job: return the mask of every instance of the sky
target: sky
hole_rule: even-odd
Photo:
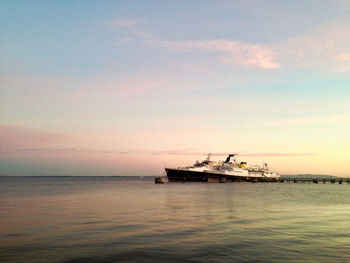
[[[227,153],[238,153],[239,160],[254,164],[268,162],[271,169],[281,174],[311,173],[350,176],[350,30],[350,1],[252,1],[29,1],[10,1],[2,0],[0,7],[0,175],[161,175],[166,167],[189,166],[211,151],[214,160],[224,159]]]

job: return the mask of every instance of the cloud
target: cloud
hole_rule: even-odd
[[[4,154],[23,153],[82,153],[107,154],[129,154],[133,155],[137,154],[148,155],[177,155],[186,156],[190,155],[203,156],[209,153],[186,148],[168,150],[150,149],[157,146],[148,145],[141,148],[127,148],[121,149],[116,145],[108,147],[109,141],[114,141],[118,138],[125,138],[125,133],[63,133],[48,131],[43,131],[20,126],[4,125],[0,125],[0,132],[2,136],[1,149],[0,153]],[[310,155],[313,153],[238,153],[242,156],[301,156]],[[230,152],[213,152],[212,156],[227,156]],[[140,137],[143,132],[132,135],[128,133],[131,136]],[[86,143],[94,140],[94,147]],[[106,144],[100,144],[101,140],[106,138]]]
[[[236,65],[247,67],[265,69],[277,69],[282,67],[312,68],[330,70],[343,72],[350,70],[349,53],[350,55],[350,27],[348,27],[348,21],[338,21],[328,23],[312,28],[303,34],[290,38],[268,44],[253,44],[235,40],[223,39],[171,41],[163,40],[157,35],[139,32],[136,34],[143,39],[147,45],[148,45],[185,53],[205,52],[214,55],[217,60],[223,64]]]
[[[277,51],[279,61],[281,61],[286,67],[319,68],[323,68],[328,71],[330,70],[337,71],[346,71],[350,69],[349,60],[350,48],[350,29],[348,21],[336,21],[338,22],[327,23],[311,29],[304,34],[282,41],[271,44],[272,48]]]
[[[164,95],[168,96],[171,93],[176,93],[180,91],[184,91],[197,90],[201,88],[200,82],[196,80],[187,79],[183,77],[175,75],[172,71],[161,71],[163,72],[151,73],[136,73],[125,76],[120,75],[116,76],[110,76],[106,75],[93,81],[91,81],[87,84],[83,84],[70,91],[66,98],[70,101],[85,97],[95,97],[93,98],[105,97],[118,99],[131,98],[137,98],[142,99],[142,103],[158,101],[159,96]],[[143,100],[146,96],[149,100]]]
[[[308,156],[317,155],[317,153],[316,153],[252,153],[248,154],[239,154],[240,156],[253,157],[288,157]]]
[[[339,70],[343,72],[346,71],[350,71],[350,53],[345,53],[341,54],[337,56],[336,55],[336,60],[337,60],[342,64]]]
[[[281,65],[275,61],[275,53],[268,45],[255,45],[238,41],[222,39],[217,40],[200,40],[178,41],[173,41],[151,40],[147,41],[148,44],[181,52],[189,52],[204,51],[218,53],[217,57],[219,61],[224,62],[222,63],[236,64],[248,67],[253,67],[265,69],[276,69],[281,67]]]
[[[47,132],[20,126],[8,125],[0,125],[0,133],[2,139],[0,145],[0,153],[4,154],[5,153],[17,152],[20,149],[32,149],[39,146],[51,147],[58,144],[60,145],[64,145],[70,141],[74,140],[73,136],[69,134],[54,132]]]
[[[128,37],[124,38],[123,38],[117,41],[116,44],[118,45],[122,45],[127,43],[133,40],[132,38]]]
[[[247,157],[265,157],[263,156],[270,157],[288,157],[307,156],[316,155],[316,153],[282,153],[278,152],[280,153],[234,153],[240,156]],[[208,155],[208,152],[189,151],[183,150],[168,150],[170,151],[165,151],[157,154],[176,155]],[[232,153],[226,152],[228,153],[221,153],[216,152],[212,153],[209,153],[213,156],[227,156]]]
[[[100,83],[92,83],[84,86],[72,92],[69,96],[70,99],[77,99],[86,96],[91,96],[91,95],[95,97],[102,96],[127,97],[143,97],[155,92],[161,90],[165,88],[169,88],[170,84],[169,82],[153,79],[144,78],[137,79],[135,76],[135,79],[119,80],[112,81],[107,83],[104,82]]]
[[[337,57],[338,60],[343,61],[350,62],[350,53],[344,53],[338,56]]]
[[[184,146],[179,147],[171,146],[175,143],[168,143],[178,140],[173,136],[179,133],[168,134],[174,131],[142,131],[132,132],[128,131],[96,132],[79,132],[63,133],[37,130],[19,126],[0,125],[0,133],[2,137],[0,148],[0,155],[5,165],[1,167],[0,174],[28,174],[28,169],[23,168],[24,164],[37,166],[36,175],[45,173],[45,167],[57,168],[60,174],[69,174],[73,175],[80,174],[123,174],[127,173],[136,175],[160,173],[165,165],[178,166],[181,162],[185,163],[192,162],[194,158],[205,159],[207,152],[186,148],[188,143],[193,143],[193,139],[185,142]],[[292,157],[313,155],[316,153],[291,152],[283,152],[261,153],[257,152],[245,153],[238,152],[240,157],[255,157],[259,156],[280,157]],[[187,137],[194,138],[194,134],[198,137],[198,131],[191,133],[184,130],[181,138]],[[223,160],[228,153],[220,152],[212,152],[213,156],[221,156]],[[15,165],[10,169],[6,168],[6,163]],[[57,173],[50,170],[45,174]],[[209,146],[205,145],[200,148],[205,149]],[[208,139],[208,133],[203,137]],[[181,144],[185,140],[181,139]]]
[[[142,22],[146,21],[146,20],[142,18],[117,18],[113,20],[105,23],[103,24],[116,27],[131,27],[137,24],[144,23]]]
[[[317,117],[309,117],[285,119],[273,121],[265,122],[266,125],[305,125],[322,124],[326,124],[344,122],[349,122],[350,120],[350,115],[348,114],[342,114],[338,115],[333,115]]]
[[[150,155],[163,156],[167,155],[186,156],[207,156],[208,152],[189,151],[183,150],[154,151],[128,151],[106,150],[101,149],[99,150],[84,148],[71,148],[22,148],[16,149],[11,152],[7,152],[6,154],[11,153],[44,153],[48,154],[63,153],[75,153],[79,154],[83,153],[100,154],[133,155]],[[308,156],[315,155],[318,153],[240,153],[236,155],[247,157],[289,157]],[[209,153],[213,156],[227,156],[232,153],[217,153]],[[0,153],[4,154],[4,152],[0,152]]]
[[[66,148],[20,148],[16,149],[11,153],[15,152],[18,153],[22,152],[23,153],[27,152],[46,153],[91,153],[110,154],[130,154],[129,152],[121,151],[104,150],[100,150],[85,148],[80,148],[68,147]]]

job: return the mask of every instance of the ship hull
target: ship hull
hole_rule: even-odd
[[[165,168],[169,183],[170,182],[246,182],[275,182],[279,181],[279,178],[271,178],[260,176],[249,176],[233,175],[215,172],[203,171],[194,171],[181,169],[177,169]]]

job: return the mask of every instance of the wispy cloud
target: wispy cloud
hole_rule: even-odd
[[[327,70],[340,71],[346,71],[350,69],[349,61],[350,43],[350,27],[348,26],[348,22],[333,22],[331,23],[327,23],[311,29],[305,33],[281,42],[277,42],[272,44],[273,49],[278,51],[278,58],[287,67],[293,66],[307,68],[323,68]]]
[[[265,157],[263,156],[270,157],[288,157],[307,156],[315,155],[318,153],[289,153],[285,152],[285,153],[280,152],[276,153],[277,152],[273,153],[234,153],[240,156],[247,157]],[[203,156],[208,154],[208,152],[189,151],[183,150],[171,150],[167,151],[160,152],[157,154],[176,155],[197,155],[195,156],[203,155]],[[233,154],[230,152],[225,153],[219,152],[212,152],[214,153],[209,153],[213,156],[228,156],[228,154]]]
[[[102,137],[107,137],[110,141],[114,140],[118,137],[123,137],[123,135],[119,133],[115,135],[109,136],[103,133],[94,134],[96,133],[62,133],[32,129],[20,126],[0,125],[0,132],[2,135],[3,140],[1,144],[1,149],[0,153],[5,155],[18,153],[39,154],[48,153],[52,154],[71,153],[81,153],[123,155],[127,154],[130,155],[153,155],[164,156],[168,155],[191,156],[204,156],[208,154],[207,152],[186,148],[166,150],[146,148],[140,145],[140,148],[118,149],[117,145],[110,147],[103,146],[101,143],[96,143],[99,147],[92,147],[86,144],[87,141],[100,141]],[[306,156],[316,154],[314,153],[290,153],[286,152],[262,153],[251,152],[253,153],[236,152],[241,156],[251,157],[260,156]],[[231,152],[212,152],[212,156],[226,156]],[[136,137],[140,137],[138,133]]]
[[[248,154],[239,154],[240,156],[253,157],[288,157],[296,157],[301,156],[299,157],[306,156],[310,156],[317,155],[317,153],[252,153]]]
[[[337,56],[336,55],[336,60],[338,60],[342,65],[340,67],[340,71],[350,71],[350,53],[344,53],[342,54],[341,54]]]
[[[91,153],[110,154],[129,154],[129,152],[122,151],[104,150],[100,150],[85,148],[80,148],[69,147],[65,148],[19,148],[9,152],[8,153],[16,153],[20,152],[24,153],[26,152],[31,153],[29,152],[46,153]]]
[[[219,39],[217,40],[200,40],[178,41],[148,40],[147,43],[153,45],[181,52],[207,51],[209,52],[218,53],[217,57],[219,61],[224,62],[222,63],[236,64],[248,67],[253,67],[265,69],[276,69],[282,67],[275,59],[276,53],[267,45],[256,45],[242,42],[223,39]]]
[[[344,53],[338,56],[337,57],[338,60],[343,61],[349,62],[350,60],[350,53]]]
[[[1,142],[0,145],[0,153],[4,154],[5,153],[17,152],[20,149],[34,149],[39,146],[52,147],[55,145],[65,145],[69,141],[75,140],[73,135],[63,133],[42,131],[25,127],[20,126],[8,125],[0,125]]]
[[[126,80],[124,82],[116,80],[115,82],[102,83],[90,84],[86,85],[79,89],[71,93],[69,97],[72,99],[75,99],[86,96],[104,96],[127,97],[131,97],[144,96],[157,90],[161,90],[163,88],[168,88],[170,84],[166,82],[158,80],[146,79],[132,79]]]
[[[52,153],[50,154],[59,153],[84,153],[103,154],[107,154],[126,155],[124,154],[133,155],[140,155],[138,154],[147,155],[152,155],[163,156],[167,155],[186,156],[204,156],[208,155],[208,152],[191,151],[181,150],[155,151],[141,151],[143,150],[135,151],[129,151],[107,150],[101,149],[75,148],[67,147],[69,148],[21,148],[8,152],[0,152],[0,153],[4,154],[23,153]],[[238,155],[244,157],[287,157],[310,156],[318,154],[316,153],[286,153],[276,152],[274,153],[235,153]],[[212,156],[216,156],[221,157],[228,156],[229,152],[223,153],[214,152],[209,154]]]
[[[103,23],[106,25],[117,27],[131,27],[137,24],[138,24],[142,23],[146,21],[144,18],[115,18],[114,20],[107,22]]]
[[[167,71],[149,74],[141,73],[132,74],[129,76],[122,76],[119,78],[115,76],[112,77],[108,76],[92,81],[88,84],[82,85],[69,93],[68,98],[70,100],[75,100],[79,98],[87,96],[100,97],[108,97],[112,96],[115,98],[139,98],[143,99],[147,97],[149,101],[153,101],[159,98],[160,94],[168,94],[174,92],[196,90],[200,89],[199,81],[188,80],[177,76],[171,76],[173,72]]]
[[[350,115],[348,114],[341,114],[339,115],[334,115],[315,117],[308,117],[294,118],[277,120],[273,121],[265,122],[266,125],[306,125],[323,124],[338,123],[345,122],[349,122],[350,120]]]
[[[122,45],[127,43],[133,40],[132,38],[128,37],[124,38],[123,38],[117,41],[116,44],[118,45]]]

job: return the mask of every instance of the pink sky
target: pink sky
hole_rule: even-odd
[[[226,153],[236,153],[251,164],[268,162],[273,170],[282,174],[314,173],[350,176],[349,141],[350,125],[350,5],[348,1],[293,2],[253,1],[190,2],[175,1],[170,5],[166,2],[141,2],[79,3],[49,2],[44,5],[38,2],[6,2],[0,10],[0,19],[5,26],[1,35],[0,92],[0,174],[46,175],[55,174],[84,175],[162,175],[165,166],[187,166],[205,157],[205,153],[216,153],[214,159],[222,159]]]

